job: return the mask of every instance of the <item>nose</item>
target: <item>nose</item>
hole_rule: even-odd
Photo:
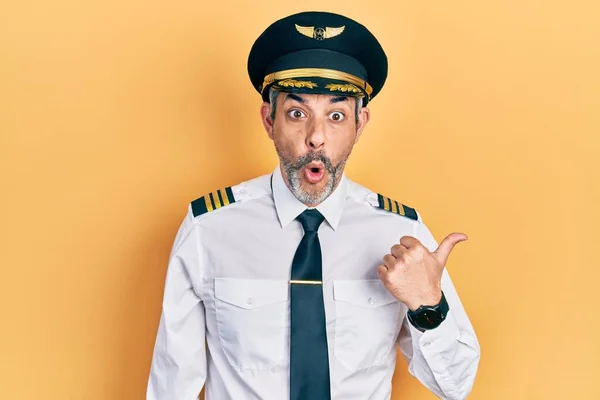
[[[318,150],[322,148],[325,142],[324,125],[322,121],[315,120],[310,125],[308,129],[308,133],[306,139],[306,145],[312,150]]]

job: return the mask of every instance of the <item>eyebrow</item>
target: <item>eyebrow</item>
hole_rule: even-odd
[[[344,96],[338,96],[340,97],[335,97],[330,100],[330,103],[333,104],[348,100],[348,97]]]
[[[284,101],[290,100],[294,100],[300,103],[305,103],[304,99],[301,97],[292,93],[288,93]]]

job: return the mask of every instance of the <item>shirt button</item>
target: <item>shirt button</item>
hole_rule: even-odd
[[[254,301],[255,300],[251,297],[247,298],[246,302],[248,305],[252,305]]]
[[[376,302],[375,301],[373,298],[369,298],[368,301],[369,304],[372,305]]]

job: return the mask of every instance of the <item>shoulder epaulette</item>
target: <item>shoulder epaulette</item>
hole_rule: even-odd
[[[415,209],[414,209],[396,201],[377,193],[378,201],[378,207],[387,211],[418,221],[418,215]]]
[[[236,202],[230,186],[225,188],[215,191],[192,201],[191,206],[194,218],[203,214],[217,209]]]

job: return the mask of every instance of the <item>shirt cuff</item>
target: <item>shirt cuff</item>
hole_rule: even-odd
[[[436,328],[422,332],[417,329],[409,322],[410,332],[414,340],[418,341],[419,347],[424,354],[432,354],[439,353],[447,349],[459,339],[460,333],[459,329],[453,317],[452,310],[450,310],[447,315],[445,320]]]

